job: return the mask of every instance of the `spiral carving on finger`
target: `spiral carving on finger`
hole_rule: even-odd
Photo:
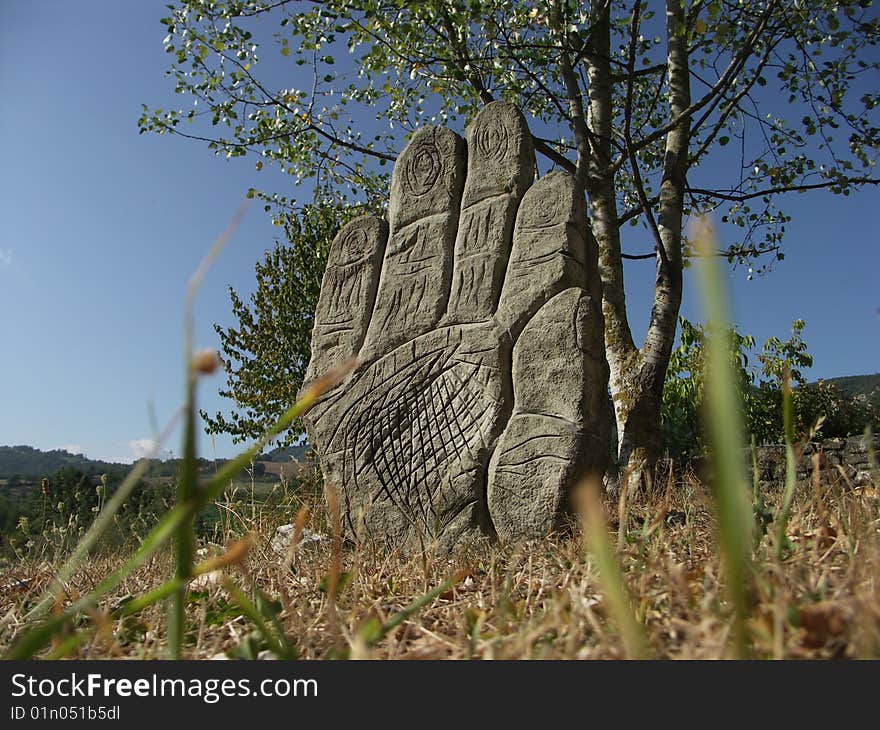
[[[361,263],[367,249],[367,235],[364,230],[357,228],[349,228],[343,235],[340,245],[343,255],[343,260],[339,261],[338,266],[346,266]]]
[[[404,179],[409,192],[416,197],[421,197],[427,194],[433,188],[441,174],[442,164],[440,152],[433,143],[426,140],[420,143],[410,153],[405,162]]]

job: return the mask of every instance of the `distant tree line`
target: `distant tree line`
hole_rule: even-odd
[[[125,475],[131,467],[127,464],[90,459],[81,454],[71,454],[64,450],[45,451],[24,445],[17,446],[0,446],[0,479],[5,480],[7,487],[23,484],[32,484],[63,469],[74,469],[90,477],[98,477],[103,474],[114,475]],[[180,470],[180,459],[148,459],[145,476],[149,478],[176,478]],[[220,468],[228,460],[197,458],[199,473],[209,474]]]
[[[127,470],[118,469],[99,475],[72,467],[63,467],[50,475],[31,482],[22,482],[12,490],[9,483],[0,487],[0,556],[29,552],[49,545],[62,552],[73,547],[126,477]],[[115,517],[113,525],[102,538],[96,550],[112,549],[144,536],[153,528],[160,518],[175,505],[176,459],[173,471],[167,468],[170,462],[158,462],[160,474],[139,480]],[[209,505],[196,518],[196,532],[207,539],[212,536],[219,514],[217,506]],[[248,501],[251,497],[249,490],[236,490],[233,501]],[[253,466],[254,476],[258,478],[265,474],[265,464],[258,461]],[[203,470],[220,468],[213,463],[202,459],[199,466]],[[262,500],[274,503],[279,497],[272,492]]]
[[[38,480],[65,467],[76,468],[89,475],[97,475],[114,472],[127,468],[124,464],[89,459],[81,454],[72,454],[66,450],[58,449],[45,451],[26,445],[0,446],[0,478],[15,476],[21,481],[31,481]]]

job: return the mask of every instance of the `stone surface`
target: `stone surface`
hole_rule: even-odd
[[[315,315],[311,347],[312,357],[304,380],[309,381],[326,371],[342,364],[361,348],[370,321],[388,234],[388,226],[383,220],[365,215],[350,222],[340,230],[332,243],[322,283],[321,293]]]
[[[520,112],[513,105],[499,104],[486,107],[467,131],[468,173],[463,192],[460,221],[455,242],[453,274],[446,321],[450,323],[481,321],[492,315],[498,302],[508,260],[514,222],[519,203],[534,178],[534,153],[530,136]]]
[[[361,307],[372,314],[361,355],[361,359],[375,359],[395,347],[433,329],[445,313],[452,270],[452,252],[457,231],[462,187],[465,175],[465,154],[462,140],[447,128],[426,127],[417,131],[398,159],[393,170],[389,206],[390,233],[385,251],[375,304],[365,300]]]
[[[866,475],[870,476],[870,471],[880,449],[880,436],[874,436],[871,443],[863,436],[856,435],[845,438],[834,438],[806,444],[795,464],[797,481],[810,481],[813,473],[813,456],[818,454],[818,463],[821,480],[825,482],[839,483],[844,486],[861,485],[867,483]],[[779,488],[784,484],[786,468],[785,445],[764,445],[756,447],[757,480],[760,488]],[[747,467],[751,476],[751,452],[747,456]]]
[[[289,553],[295,530],[295,524],[287,524],[277,527],[271,541],[271,547],[274,552],[283,557]],[[294,548],[297,552],[305,548],[316,547],[327,541],[327,537],[321,534],[304,528],[298,542]]]
[[[448,129],[420,129],[397,160],[392,176],[387,245],[381,220],[359,219],[344,227],[334,242],[316,316],[310,379],[355,355],[360,365],[341,383],[322,397],[304,420],[327,481],[339,490],[343,525],[348,537],[382,539],[405,549],[452,548],[468,541],[489,537],[516,540],[541,536],[557,525],[567,509],[568,492],[587,474],[602,476],[609,456],[611,430],[596,245],[587,225],[583,190],[571,175],[551,172],[532,186],[536,170],[531,137],[521,113],[509,104],[486,105],[466,131],[467,144]],[[349,272],[345,262],[362,262]]]

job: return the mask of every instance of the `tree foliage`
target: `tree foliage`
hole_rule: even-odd
[[[706,331],[702,325],[692,323],[680,316],[679,346],[672,352],[666,375],[661,413],[664,449],[674,454],[689,454],[703,447],[701,419],[704,386],[703,381]],[[754,345],[754,338],[749,335],[742,335],[732,327],[728,333],[730,359],[735,373],[740,399],[745,397],[751,385],[751,375],[748,369],[748,352]]]
[[[863,433],[868,425],[876,434],[880,429],[880,410],[874,402],[864,396],[848,393],[835,383],[823,380],[797,388],[793,393],[793,401],[796,431],[800,438],[804,437],[814,425],[818,426],[817,431],[822,437],[844,437]]]
[[[329,0],[320,3],[267,0],[178,0],[162,22],[168,31],[165,41],[176,92],[192,99],[192,108],[144,109],[140,130],[200,137],[217,153],[231,157],[252,154],[278,164],[298,181],[315,178],[322,188],[385,194],[390,170],[382,164],[395,159],[401,141],[394,129],[409,131],[428,123],[454,123],[472,116],[482,104],[497,98],[517,102],[547,135],[536,134],[538,151],[550,164],[574,171],[587,164],[592,134],[580,142],[576,139],[589,111],[578,104],[565,67],[571,66],[581,91],[590,89],[589,63],[602,54],[595,46],[602,3],[490,0]],[[695,96],[685,115],[690,123],[688,210],[704,211],[726,205],[725,219],[745,230],[742,238],[727,249],[731,257],[777,251],[787,217],[774,209],[776,193],[815,187],[847,193],[873,170],[880,133],[875,112],[880,96],[874,84],[880,28],[867,0],[707,1],[688,2],[682,27]],[[660,3],[611,2],[609,56],[613,132],[611,160],[621,224],[642,222],[656,202],[664,160],[663,135],[681,119],[670,119],[664,93],[669,80]],[[696,169],[713,156],[736,160],[727,180],[697,181]],[[259,75],[265,58],[278,54],[303,73]],[[369,115],[377,121],[373,135],[362,120]],[[273,84],[273,75],[300,83]]]

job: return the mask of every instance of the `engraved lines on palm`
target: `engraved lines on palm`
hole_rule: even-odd
[[[479,452],[488,447],[488,434],[496,404],[489,402],[475,385],[478,366],[450,358],[452,350],[430,351],[415,361],[409,369],[392,374],[390,381],[379,386],[368,407],[352,412],[351,423],[345,425],[342,472],[353,476],[356,491],[362,487],[369,493],[369,504],[374,505],[388,499],[421,534],[436,536],[462,508],[450,491],[452,477],[478,469]]]

